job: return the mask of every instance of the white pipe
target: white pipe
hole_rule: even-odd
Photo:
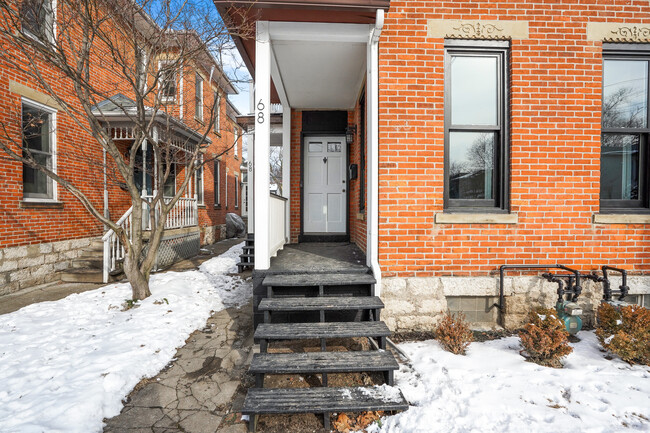
[[[379,83],[378,76],[379,64],[378,51],[379,41],[384,24],[384,12],[381,8],[376,13],[376,22],[370,33],[367,56],[367,84],[368,88],[367,107],[369,137],[368,138],[368,164],[370,169],[368,173],[368,215],[369,221],[367,229],[367,241],[368,247],[367,264],[372,270],[376,281],[375,292],[378,297],[381,293],[381,270],[378,259],[379,239],[378,235],[379,219],[378,191],[379,187],[379,139],[379,100],[378,96],[379,90]]]

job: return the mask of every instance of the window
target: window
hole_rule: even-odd
[[[445,173],[444,198],[446,210],[486,211],[507,210],[508,206],[508,140],[506,103],[508,99],[507,87],[508,42],[447,40],[445,44],[446,51],[445,66]]]
[[[203,121],[203,79],[200,74],[196,73],[195,76],[195,116],[198,121]]]
[[[240,185],[239,179],[239,175],[236,173],[234,177],[235,179],[235,208],[239,208],[239,183]]]
[[[221,108],[221,97],[217,91],[214,92],[215,104],[215,109],[214,132],[219,135],[220,135],[220,130]]]
[[[650,137],[650,129],[648,125],[649,113],[649,91],[650,47],[647,52],[634,55],[630,52],[606,50],[603,65],[603,91],[602,114],[600,200],[601,210],[640,210],[649,208],[649,181],[648,169],[650,160],[648,154],[648,141]]]
[[[239,128],[235,125],[233,129],[234,141],[233,149],[235,158],[238,158],[238,148],[240,135],[239,134]]]
[[[225,208],[228,209],[228,171],[226,168],[225,183]]]
[[[22,108],[23,143],[23,156],[30,156],[40,165],[56,171],[54,151],[55,145],[55,132],[56,112],[39,104],[23,101]],[[44,173],[27,165],[23,165],[23,195],[24,199],[56,200],[56,191],[54,181]]]
[[[176,165],[172,162],[170,169],[169,174],[167,178],[164,183],[163,190],[163,196],[168,197],[173,197],[176,193]],[[166,170],[166,164],[163,164],[163,170]],[[164,177],[164,171],[163,174]]]
[[[168,61],[163,62],[159,62],[160,97],[163,102],[171,102],[175,101],[177,93],[177,73],[174,62]]]
[[[200,164],[196,172],[196,186],[197,198],[198,204],[204,204],[204,172],[203,157],[201,156],[199,160]]]
[[[213,163],[213,177],[214,199],[214,203],[215,207],[220,207],[221,203],[220,196],[220,160],[215,159]]]
[[[23,0],[20,11],[22,29],[25,33],[42,41],[53,41],[54,37],[54,12],[53,5],[51,0]]]
[[[624,301],[642,306],[645,308],[650,309],[650,294],[641,294],[637,295],[629,295],[625,297]]]
[[[147,53],[145,49],[141,48],[136,48],[136,67],[137,81],[136,85],[140,92],[145,92],[147,85]]]

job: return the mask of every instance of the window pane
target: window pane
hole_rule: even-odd
[[[601,188],[600,195],[601,199],[639,200],[639,159],[640,137],[636,135],[610,134],[604,134],[602,139],[601,148]]]
[[[498,125],[498,100],[497,96],[498,88],[497,73],[498,66],[497,57],[456,56],[452,56],[451,61],[451,122],[455,125]]]
[[[449,139],[449,199],[494,199],[493,174],[494,163],[495,133],[487,132],[450,132]]]
[[[647,87],[648,75],[648,62],[636,60],[605,60],[603,75],[603,102],[602,123],[604,127],[615,127],[638,128],[647,127],[647,109],[648,91]]]
[[[327,152],[335,153],[337,152],[341,152],[341,143],[339,142],[328,142],[327,147]]]
[[[312,153],[312,152],[315,153],[322,152],[323,150],[323,143],[319,142],[310,142],[309,145],[309,152]]]
[[[163,196],[171,197],[175,195],[176,191],[175,176],[176,178],[175,167],[176,165],[172,164],[169,175],[164,183]],[[165,169],[163,164],[163,170]]]
[[[23,165],[23,193],[25,197],[40,198],[52,198],[50,186],[51,181],[45,174],[38,170],[32,168],[26,165]],[[38,164],[48,167],[51,167],[51,158],[49,155],[39,154],[35,154],[34,158]]]
[[[31,150],[50,153],[50,115],[43,111],[29,106],[23,105],[23,146]]]

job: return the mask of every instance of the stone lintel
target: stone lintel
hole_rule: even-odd
[[[593,214],[593,223],[596,224],[650,224],[650,214]]]
[[[650,24],[632,23],[589,22],[587,25],[587,40],[593,41],[614,42],[623,42],[634,43],[639,42],[641,43],[650,42]]]
[[[500,20],[458,20],[430,19],[428,22],[428,36],[434,38],[482,39],[483,40],[504,40],[525,39],[529,39],[529,28],[528,21]]]
[[[44,93],[31,88],[15,81],[11,80],[9,83],[9,91],[16,94],[20,95],[31,100],[42,104],[55,109],[62,109],[62,107],[57,103],[55,99],[48,95]]]

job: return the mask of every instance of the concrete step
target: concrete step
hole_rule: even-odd
[[[94,269],[88,268],[73,268],[60,272],[61,281],[66,282],[74,282],[103,283],[103,274],[101,270]]]
[[[73,260],[72,264],[72,268],[77,269],[90,268],[88,269],[103,270],[103,258],[87,258],[83,257],[85,258],[80,258]]]

